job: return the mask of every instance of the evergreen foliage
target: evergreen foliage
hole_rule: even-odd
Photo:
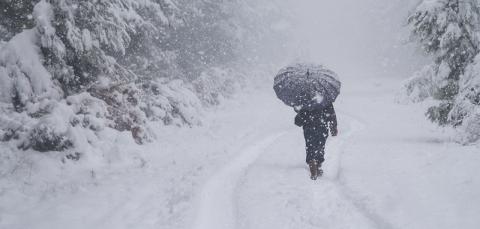
[[[129,131],[139,145],[154,138],[146,125],[150,121],[161,121],[164,125],[192,126],[200,123],[202,106],[218,104],[222,97],[233,93],[244,78],[240,73],[231,68],[245,51],[241,44],[247,43],[238,37],[239,31],[247,31],[253,34],[265,28],[247,26],[239,21],[242,8],[254,9],[256,3],[243,1],[203,0],[84,0],[59,0],[15,1],[8,0],[0,2],[0,31],[5,31],[0,38],[5,41],[0,44],[0,109],[0,139],[15,142],[19,148],[40,151],[85,151],[85,145],[95,145],[105,128],[112,128],[119,131]]]
[[[448,125],[465,129],[467,124],[464,122],[474,113],[474,107],[479,105],[475,100],[479,95],[479,85],[471,82],[478,82],[479,75],[474,73],[478,60],[480,40],[479,34],[480,28],[480,3],[476,0],[424,0],[419,4],[414,12],[409,16],[408,21],[412,32],[412,36],[421,46],[425,52],[433,57],[434,62],[416,75],[406,83],[407,93],[412,96],[414,100],[423,100],[430,97],[437,101],[435,105],[429,108],[426,114],[429,119],[443,126]],[[420,99],[418,97],[419,91],[423,91]]]

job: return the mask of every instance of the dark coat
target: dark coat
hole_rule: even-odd
[[[337,130],[337,120],[335,110],[333,104],[331,104],[326,107],[322,109],[319,109],[311,111],[305,109],[301,109],[297,114],[295,118],[295,123],[297,126],[304,127],[328,128],[335,131]]]
[[[306,161],[308,164],[311,160],[315,160],[321,164],[324,160],[324,156],[325,145],[328,135],[329,129],[332,136],[336,136],[338,132],[337,129],[337,120],[333,104],[331,104],[324,108],[311,111],[307,110],[303,110],[297,111],[297,114],[295,118],[295,124],[303,128],[306,145],[306,152],[307,154]]]

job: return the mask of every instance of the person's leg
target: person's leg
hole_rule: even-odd
[[[324,153],[325,141],[328,134],[323,130],[326,128],[312,127],[304,127],[304,133],[306,148],[306,161],[309,166],[312,180],[316,180],[318,176],[322,176],[323,172],[320,168],[321,165],[324,160]]]
[[[317,143],[318,145],[318,150],[316,156],[317,161],[318,159],[320,166],[325,160],[325,147],[328,136],[328,132],[324,130],[323,129],[320,133],[319,131],[319,138]]]
[[[320,163],[324,161],[324,156],[323,158],[324,153],[325,143],[328,133],[324,130],[326,128],[316,127],[304,127],[304,133],[306,149],[306,162],[308,163],[312,160],[316,160]]]
[[[318,136],[315,132],[315,129],[310,127],[304,127],[304,136],[305,140],[306,158],[306,162],[307,164],[312,160],[316,158],[316,154],[318,146],[317,142],[319,141]]]

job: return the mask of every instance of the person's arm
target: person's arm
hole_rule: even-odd
[[[337,123],[337,119],[335,110],[333,104],[329,106],[328,113],[328,126],[330,130],[331,135],[333,136],[337,136],[338,134]]]
[[[298,111],[296,116],[295,117],[295,125],[300,126],[298,127],[303,127],[305,123],[304,113],[306,113],[302,111]]]

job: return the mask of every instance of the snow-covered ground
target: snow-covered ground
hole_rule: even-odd
[[[475,146],[459,146],[424,119],[422,105],[408,106],[394,103],[395,95],[401,80],[387,77],[343,76],[344,86],[342,95],[336,105],[340,125],[338,138],[329,138],[324,178],[311,182],[304,160],[304,142],[301,129],[293,125],[294,112],[276,99],[270,87],[249,91],[236,97],[208,114],[203,126],[189,129],[159,127],[157,133],[158,141],[141,147],[128,144],[123,136],[118,136],[115,143],[118,154],[108,153],[113,165],[124,164],[61,177],[69,181],[55,182],[39,187],[38,181],[27,182],[28,178],[18,181],[3,177],[0,182],[0,227],[9,229],[100,228],[166,228],[170,229],[289,228],[403,228],[408,229],[480,228],[480,185],[479,148]],[[136,159],[136,163],[123,163],[125,159]]]

